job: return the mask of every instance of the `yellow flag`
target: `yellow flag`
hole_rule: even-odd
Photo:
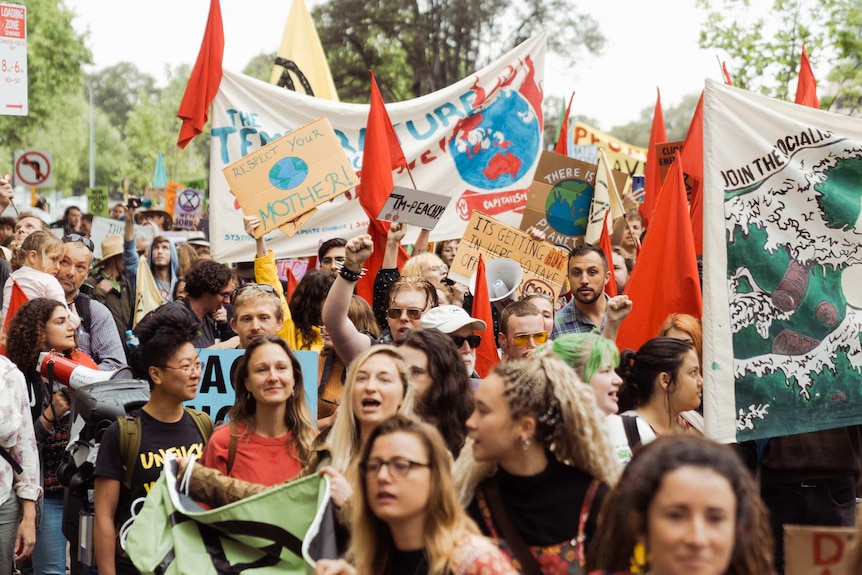
[[[157,308],[165,303],[160,293],[153,277],[146,258],[140,258],[137,272],[136,293],[135,310],[134,314],[133,327],[148,313]]]
[[[604,224],[605,213],[609,208],[611,212],[610,221],[612,222],[623,215],[623,208],[619,190],[617,189],[616,182],[611,172],[611,167],[605,150],[599,147],[598,152],[599,158],[594,189],[594,193],[585,235],[585,242],[596,244],[599,240]]]
[[[284,65],[274,64],[270,84],[278,84],[283,72],[287,69],[295,91],[307,93],[310,87],[312,96],[333,101],[339,100],[329,67],[318,35],[304,0],[293,0],[290,12],[288,16],[277,57],[287,61]]]

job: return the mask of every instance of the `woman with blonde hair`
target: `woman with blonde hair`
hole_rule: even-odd
[[[318,373],[320,377],[318,389],[318,429],[324,429],[332,424],[336,410],[342,400],[347,368],[335,349],[325,327],[321,326],[320,330],[323,346],[318,359]],[[349,319],[360,333],[367,334],[375,340],[380,339],[380,329],[374,317],[373,311],[368,303],[358,295],[352,295],[347,314]]]
[[[752,477],[732,448],[697,436],[669,436],[660,438],[640,450],[626,468],[619,482],[606,498],[599,519],[599,526],[587,554],[587,569],[597,575],[621,574],[680,575],[770,575],[774,573],[772,537],[765,506],[759,496]]]
[[[438,432],[432,426],[407,416],[398,414],[384,421],[371,432],[359,458],[360,479],[353,508],[353,533],[349,555],[356,567],[343,560],[319,560],[314,573],[321,575],[368,573],[395,575],[451,575],[456,574],[513,575],[517,573],[507,558],[489,541],[479,535],[475,524],[467,515],[458,500],[451,476],[449,454]]]
[[[555,575],[582,573],[584,546],[592,534],[602,499],[619,473],[619,466],[606,436],[604,419],[596,404],[595,395],[550,348],[544,348],[531,358],[498,364],[480,384],[475,394],[475,410],[466,423],[470,439],[453,468],[461,500],[484,533],[496,539],[522,572]]]

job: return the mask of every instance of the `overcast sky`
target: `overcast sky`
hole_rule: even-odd
[[[696,44],[704,12],[693,8],[694,0],[612,0],[578,4],[596,18],[607,40],[603,56],[587,56],[573,69],[565,68],[559,59],[550,56],[546,62],[545,94],[561,97],[575,91],[574,112],[598,119],[598,128],[605,129],[637,119],[642,108],[655,104],[656,87],[661,89],[663,106],[676,105],[686,94],[699,93],[705,77],[720,78],[715,52],[700,50]],[[195,62],[208,14],[209,0],[150,0],[146,2],[129,2],[113,0],[64,0],[77,15],[73,23],[77,31],[89,31],[88,43],[98,69],[123,61],[133,62],[141,70],[163,80],[165,66]],[[226,40],[224,63],[226,69],[240,71],[251,58],[261,53],[276,51],[292,0],[221,0]],[[306,0],[310,8],[319,0]]]

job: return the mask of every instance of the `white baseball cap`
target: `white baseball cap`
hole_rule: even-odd
[[[424,329],[428,329],[435,328],[444,333],[449,334],[469,325],[475,330],[485,330],[487,326],[484,321],[471,317],[463,308],[453,305],[443,305],[431,309],[423,315],[421,322]]]

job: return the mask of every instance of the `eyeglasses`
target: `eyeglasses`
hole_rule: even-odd
[[[61,240],[65,243],[69,243],[80,242],[88,248],[91,253],[94,251],[94,245],[93,241],[89,238],[85,236],[75,233],[65,235]]]
[[[202,371],[204,364],[199,360],[184,366],[178,366],[180,367],[166,365],[162,366],[156,366],[166,369],[173,369],[178,370],[184,372],[186,376],[191,376],[192,373]]]
[[[542,331],[533,333],[517,335],[513,337],[514,345],[518,348],[523,348],[529,344],[531,338],[534,340],[536,344],[543,344],[548,340],[549,336],[548,331]]]
[[[412,320],[417,320],[421,319],[424,310],[416,308],[408,308],[404,309],[400,308],[389,308],[387,311],[387,317],[391,319],[399,319],[402,317],[402,313],[406,312],[408,318]]]
[[[257,289],[266,293],[275,294],[276,292],[274,287],[268,284],[248,283],[235,289],[231,292],[229,292],[231,306],[233,305],[238,295],[244,291],[250,289]]]
[[[481,335],[461,336],[453,335],[449,335],[459,349],[466,341],[471,349],[476,349],[480,345],[481,339]]]
[[[405,477],[413,468],[422,467],[432,467],[427,463],[423,463],[415,462],[405,458],[397,457],[389,460],[373,459],[360,463],[359,468],[362,475],[368,477],[375,477],[379,474],[383,467],[388,467],[390,475],[400,478]]]

